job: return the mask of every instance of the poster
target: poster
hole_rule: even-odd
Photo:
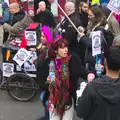
[[[34,60],[37,59],[37,53],[32,51],[28,51],[30,52],[30,59],[24,63],[24,70],[27,71],[36,71],[36,68],[34,64],[33,63],[33,58]]]
[[[117,14],[120,14],[120,0],[110,0],[109,4],[107,6],[111,11]]]
[[[30,71],[28,72],[32,71],[36,71],[36,68],[34,64],[29,64],[29,62],[25,62],[24,65],[24,70],[26,71]]]
[[[3,76],[5,77],[9,77],[14,74],[14,64],[12,63],[3,63]]]
[[[95,55],[101,54],[101,31],[94,31],[96,32],[92,32],[92,56],[97,56]]]
[[[33,46],[37,45],[37,42],[36,31],[25,31],[25,37],[27,41],[27,46]]]
[[[2,3],[0,3],[0,17],[3,16],[3,12]]]
[[[20,66],[18,65],[16,65],[16,71],[21,71],[22,70]]]
[[[16,54],[13,59],[19,66],[22,66],[25,62],[26,61],[28,60],[30,56],[30,52],[23,48],[21,48]]]
[[[57,17],[58,15],[58,5],[57,4],[58,0],[53,0],[55,1],[51,3],[51,11],[53,14],[53,15]]]

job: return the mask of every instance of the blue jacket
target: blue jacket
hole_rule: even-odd
[[[108,4],[110,0],[100,0],[100,4],[106,3],[107,4]]]
[[[10,15],[8,7],[8,4],[5,2],[2,3],[3,12],[3,16],[0,20],[0,24],[3,24],[5,22],[9,22]]]

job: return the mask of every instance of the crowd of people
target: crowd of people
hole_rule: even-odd
[[[120,120],[119,110],[120,110],[119,102],[120,98],[120,82],[119,78],[120,60],[120,25],[118,20],[119,16],[114,14],[107,20],[107,19],[111,12],[107,7],[107,3],[103,1],[99,4],[94,4],[89,6],[86,1],[80,1],[77,11],[74,2],[69,1],[65,3],[64,10],[66,14],[69,18],[65,17],[57,24],[55,19],[50,9],[47,9],[45,1],[39,1],[38,8],[35,12],[35,16],[30,17],[30,16],[20,9],[19,4],[15,3],[11,3],[9,6],[9,10],[7,16],[14,15],[8,19],[1,18],[2,23],[4,30],[4,37],[5,41],[8,34],[16,36],[20,33],[22,34],[27,27],[32,23],[37,22],[42,24],[40,31],[41,35],[40,39],[41,43],[34,49],[29,49],[33,51],[38,51],[39,54],[37,59],[33,59],[37,69],[37,78],[39,82],[40,88],[40,99],[43,104],[45,113],[43,117],[36,120],[72,120],[74,111],[75,110],[79,118],[84,118],[84,120]],[[99,65],[97,64],[96,57],[92,55],[92,40],[91,33],[96,31],[100,31],[101,35],[101,53],[96,56],[100,59]],[[81,97],[77,98],[76,92],[79,86],[82,81],[86,81],[87,85],[84,90]],[[79,34],[69,20],[70,19],[79,31]],[[98,69],[102,69],[98,75],[97,73]],[[8,7],[5,8],[8,10]]]

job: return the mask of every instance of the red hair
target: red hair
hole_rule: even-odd
[[[63,48],[67,46],[68,46],[68,44],[67,40],[66,40],[62,38],[58,40],[53,42],[50,47],[48,53],[49,58],[51,59],[55,59],[56,57],[56,50],[57,52],[59,48]]]

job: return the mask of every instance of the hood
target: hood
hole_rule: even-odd
[[[105,76],[101,76],[101,77],[97,79],[92,83],[93,87],[98,94],[100,96],[107,102],[110,104],[115,104],[119,102],[120,102],[119,99],[120,101],[120,78],[116,79],[113,79],[109,77]]]
[[[3,2],[2,5],[3,8],[8,8],[8,6],[7,2]]]

